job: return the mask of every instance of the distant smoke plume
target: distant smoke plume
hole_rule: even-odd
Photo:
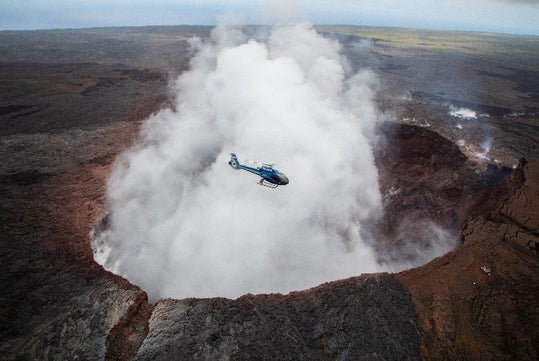
[[[470,109],[461,107],[457,108],[453,106],[450,107],[449,115],[460,119],[477,119],[477,112]]]
[[[110,178],[108,189],[110,229],[94,239],[95,258],[108,269],[127,278],[149,292],[152,297],[194,297],[217,296],[235,297],[248,292],[282,292],[309,287],[325,281],[379,270],[373,250],[366,245],[362,224],[380,213],[381,203],[377,173],[370,144],[377,114],[373,99],[377,85],[376,76],[366,69],[351,75],[338,42],[322,37],[308,23],[274,28],[266,39],[256,41],[248,38],[240,29],[218,26],[212,34],[213,42],[193,41],[198,50],[191,64],[191,70],[181,75],[173,85],[177,96],[174,110],[163,110],[148,119],[144,127],[142,143],[124,155]],[[289,177],[290,184],[273,190],[257,185],[258,177],[245,172],[233,170],[227,163],[230,151],[237,153],[241,160],[247,158],[268,162],[279,161],[276,167]]]

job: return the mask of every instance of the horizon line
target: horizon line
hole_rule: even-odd
[[[300,21],[296,23],[307,23],[311,24],[315,27],[340,27],[372,28],[398,30],[398,29],[420,31],[469,33],[484,34],[502,35],[530,37],[539,37],[539,34],[525,33],[507,32],[483,30],[464,30],[456,28],[438,28],[397,26],[383,25],[370,25],[348,24],[344,23],[340,24],[315,23],[307,21]],[[104,29],[135,28],[145,28],[200,27],[214,28],[218,24],[147,24],[145,25],[117,25],[95,26],[67,27],[51,27],[20,29],[0,29],[0,33],[5,32],[27,32],[50,31],[70,31],[81,30]],[[244,24],[236,26],[243,27],[272,27],[281,24]]]

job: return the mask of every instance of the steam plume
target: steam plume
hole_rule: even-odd
[[[213,31],[211,43],[193,41],[198,51],[191,64],[191,70],[181,75],[173,85],[177,96],[174,110],[162,110],[146,121],[141,144],[124,155],[110,179],[108,189],[111,228],[93,241],[96,259],[108,269],[127,278],[147,290],[152,297],[197,297],[216,296],[235,297],[248,292],[282,292],[309,287],[325,281],[379,270],[373,251],[365,243],[362,224],[380,213],[381,199],[370,141],[377,114],[373,99],[377,84],[375,75],[366,69],[351,75],[338,42],[322,37],[309,24],[275,27],[266,39],[255,41],[236,28],[219,26]],[[279,161],[277,168],[289,177],[291,184],[273,190],[256,185],[257,178],[251,174],[233,170],[227,164],[230,152],[236,152],[241,159],[246,157],[266,162]]]

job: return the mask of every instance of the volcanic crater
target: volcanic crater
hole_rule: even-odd
[[[448,113],[449,101],[417,96],[416,89],[435,92],[433,83],[422,75],[449,56],[413,42],[396,44],[389,29],[379,29],[367,55],[357,55],[353,44],[374,36],[369,28],[319,28],[328,36],[339,37],[352,64],[382,69],[379,106],[389,119],[376,130],[379,138],[374,150],[384,202],[384,218],[370,226],[381,262],[429,263],[397,273],[367,274],[287,294],[246,295],[234,300],[221,298],[148,301],[146,292],[95,263],[89,237],[96,222],[106,214],[106,181],[119,154],[136,143],[142,122],[152,113],[171,105],[166,78],[185,70],[190,53],[186,39],[195,34],[207,38],[210,29],[201,27],[167,27],[163,28],[111,29],[0,33],[1,65],[0,129],[2,160],[0,171],[0,282],[2,290],[0,301],[0,353],[5,360],[42,359],[172,360],[177,359],[398,359],[409,360],[502,359],[537,359],[539,339],[539,261],[537,252],[539,241],[539,166],[537,146],[537,84],[529,80],[501,95],[494,85],[482,89],[482,102],[524,113],[520,118],[493,113],[488,124],[467,123],[461,133]],[[503,59],[493,58],[487,51],[474,55],[454,48],[460,58],[441,74],[473,74],[473,82],[523,82],[522,73],[537,63],[539,51],[513,62],[514,70]],[[428,253],[434,235],[430,224],[436,224],[451,235],[446,254],[434,259],[418,259],[416,249],[425,249],[426,258],[437,254]],[[493,137],[496,149],[485,158],[476,157],[470,146],[479,146],[486,136]],[[72,39],[86,39],[102,50],[86,60],[87,49]],[[444,100],[461,97],[454,80],[444,87]],[[405,89],[413,96],[396,99],[394,94]],[[409,58],[425,55],[419,64]],[[478,102],[464,96],[467,106]]]

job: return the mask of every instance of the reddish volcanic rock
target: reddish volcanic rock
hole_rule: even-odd
[[[519,167],[496,190],[491,199],[481,206],[467,222],[463,234],[463,244],[458,249],[419,268],[400,273],[396,276],[411,292],[424,332],[422,340],[422,357],[428,360],[453,360],[457,359],[482,360],[536,360],[539,354],[539,333],[536,328],[539,323],[539,261],[537,253],[537,245],[539,241],[539,161],[534,160],[529,162],[522,161]]]

